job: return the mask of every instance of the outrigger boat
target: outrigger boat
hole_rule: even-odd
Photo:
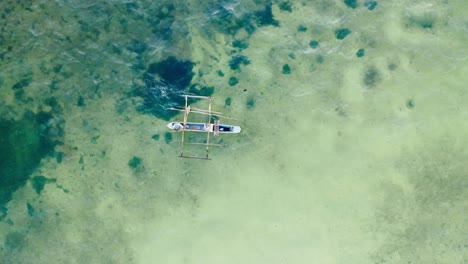
[[[173,108],[169,108],[170,110],[183,111],[184,113],[184,117],[183,122],[172,122],[167,125],[168,128],[174,130],[174,132],[181,132],[182,134],[180,157],[184,158],[209,159],[209,146],[223,146],[220,144],[216,144],[210,143],[210,132],[215,136],[219,136],[220,133],[240,133],[242,129],[238,126],[220,124],[219,118],[213,123],[211,123],[212,116],[213,117],[233,119],[222,116],[222,112],[216,112],[211,110],[212,106],[212,97],[206,96],[184,95],[185,99],[185,109]],[[204,157],[184,155],[184,148],[186,144],[197,145],[206,145]],[[202,132],[207,133],[206,143],[188,142],[185,139],[185,132]],[[192,98],[205,99],[209,100],[208,110],[192,108],[188,103],[188,98]],[[188,117],[190,113],[195,113],[208,115],[208,122],[204,123],[188,122]]]

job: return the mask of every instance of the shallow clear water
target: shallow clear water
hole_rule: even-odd
[[[43,1],[0,1],[0,108],[1,158],[0,193],[0,263],[468,263],[467,224],[468,199],[467,128],[468,30],[467,6],[464,1],[355,1],[279,1],[213,1]],[[166,120],[180,120],[164,108],[180,103],[177,94],[189,92],[214,95],[213,109],[238,119],[222,121],[242,126],[241,135],[223,135],[214,140],[227,146],[210,150],[211,161],[179,159],[179,134],[167,133]],[[193,147],[186,151],[202,155],[205,150]],[[206,102],[194,102],[197,108],[206,108]]]

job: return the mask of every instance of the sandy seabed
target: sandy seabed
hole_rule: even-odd
[[[272,4],[274,17],[281,25],[259,27],[254,33],[238,32],[236,36],[248,38],[249,47],[241,52],[251,60],[238,71],[229,70],[231,36],[216,32],[207,37],[199,26],[197,16],[185,18],[188,38],[167,49],[170,54],[181,54],[196,63],[194,81],[215,87],[214,108],[239,119],[226,121],[241,125],[242,134],[220,136],[227,147],[212,149],[210,161],[180,159],[177,134],[169,144],[165,142],[166,122],[129,107],[122,113],[115,110],[123,89],[139,77],[129,69],[132,53],[113,58],[104,47],[112,36],[112,29],[86,44],[86,48],[69,51],[73,56],[84,56],[82,64],[75,66],[73,58],[64,63],[65,71],[84,71],[64,81],[61,96],[66,120],[64,145],[59,147],[65,156],[60,164],[53,158],[43,159],[35,174],[57,179],[57,184],[47,184],[39,197],[29,183],[16,191],[9,204],[8,221],[0,221],[0,240],[4,245],[0,254],[3,263],[372,263],[468,263],[467,223],[468,199],[467,131],[468,31],[465,1],[434,1],[380,1],[373,11],[361,4],[353,10],[339,1],[291,2],[292,12],[279,9],[280,2]],[[14,93],[9,88],[22,73],[20,63],[10,62],[2,76],[2,93],[6,104],[15,105]],[[24,60],[34,68],[45,59],[28,50]],[[184,7],[196,15],[204,5],[193,1]],[[349,28],[352,32],[342,40],[336,38],[335,29]],[[42,94],[42,82],[33,80],[31,94]],[[97,64],[96,53],[105,58],[101,66],[93,66],[93,73],[87,73],[88,64]],[[97,81],[101,85],[102,97],[88,92]],[[84,107],[76,104],[76,94],[87,95]],[[142,159],[136,170],[128,163],[134,156]],[[40,30],[31,26],[29,35],[33,43]],[[36,209],[34,214],[27,214],[26,201]],[[251,3],[239,1],[231,5],[235,9]],[[240,81],[234,86],[227,85],[231,76]],[[26,103],[13,106],[19,114]],[[355,56],[360,48],[365,50],[364,57]],[[310,40],[318,40],[318,47],[311,47]],[[224,105],[227,97],[233,98],[230,106]],[[283,72],[285,63],[290,67],[290,73]],[[152,43],[156,54],[160,43]]]

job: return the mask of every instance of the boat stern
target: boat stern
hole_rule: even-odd
[[[233,129],[232,133],[240,133],[241,131],[241,127],[239,126],[233,126]]]

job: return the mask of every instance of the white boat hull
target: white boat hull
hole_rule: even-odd
[[[184,128],[183,122],[172,122],[167,125],[168,128],[179,132],[183,131],[202,132],[215,132],[215,124],[199,123],[188,122],[186,123],[186,127]],[[240,126],[236,126],[221,124],[219,124],[219,133],[238,133],[242,132]]]

